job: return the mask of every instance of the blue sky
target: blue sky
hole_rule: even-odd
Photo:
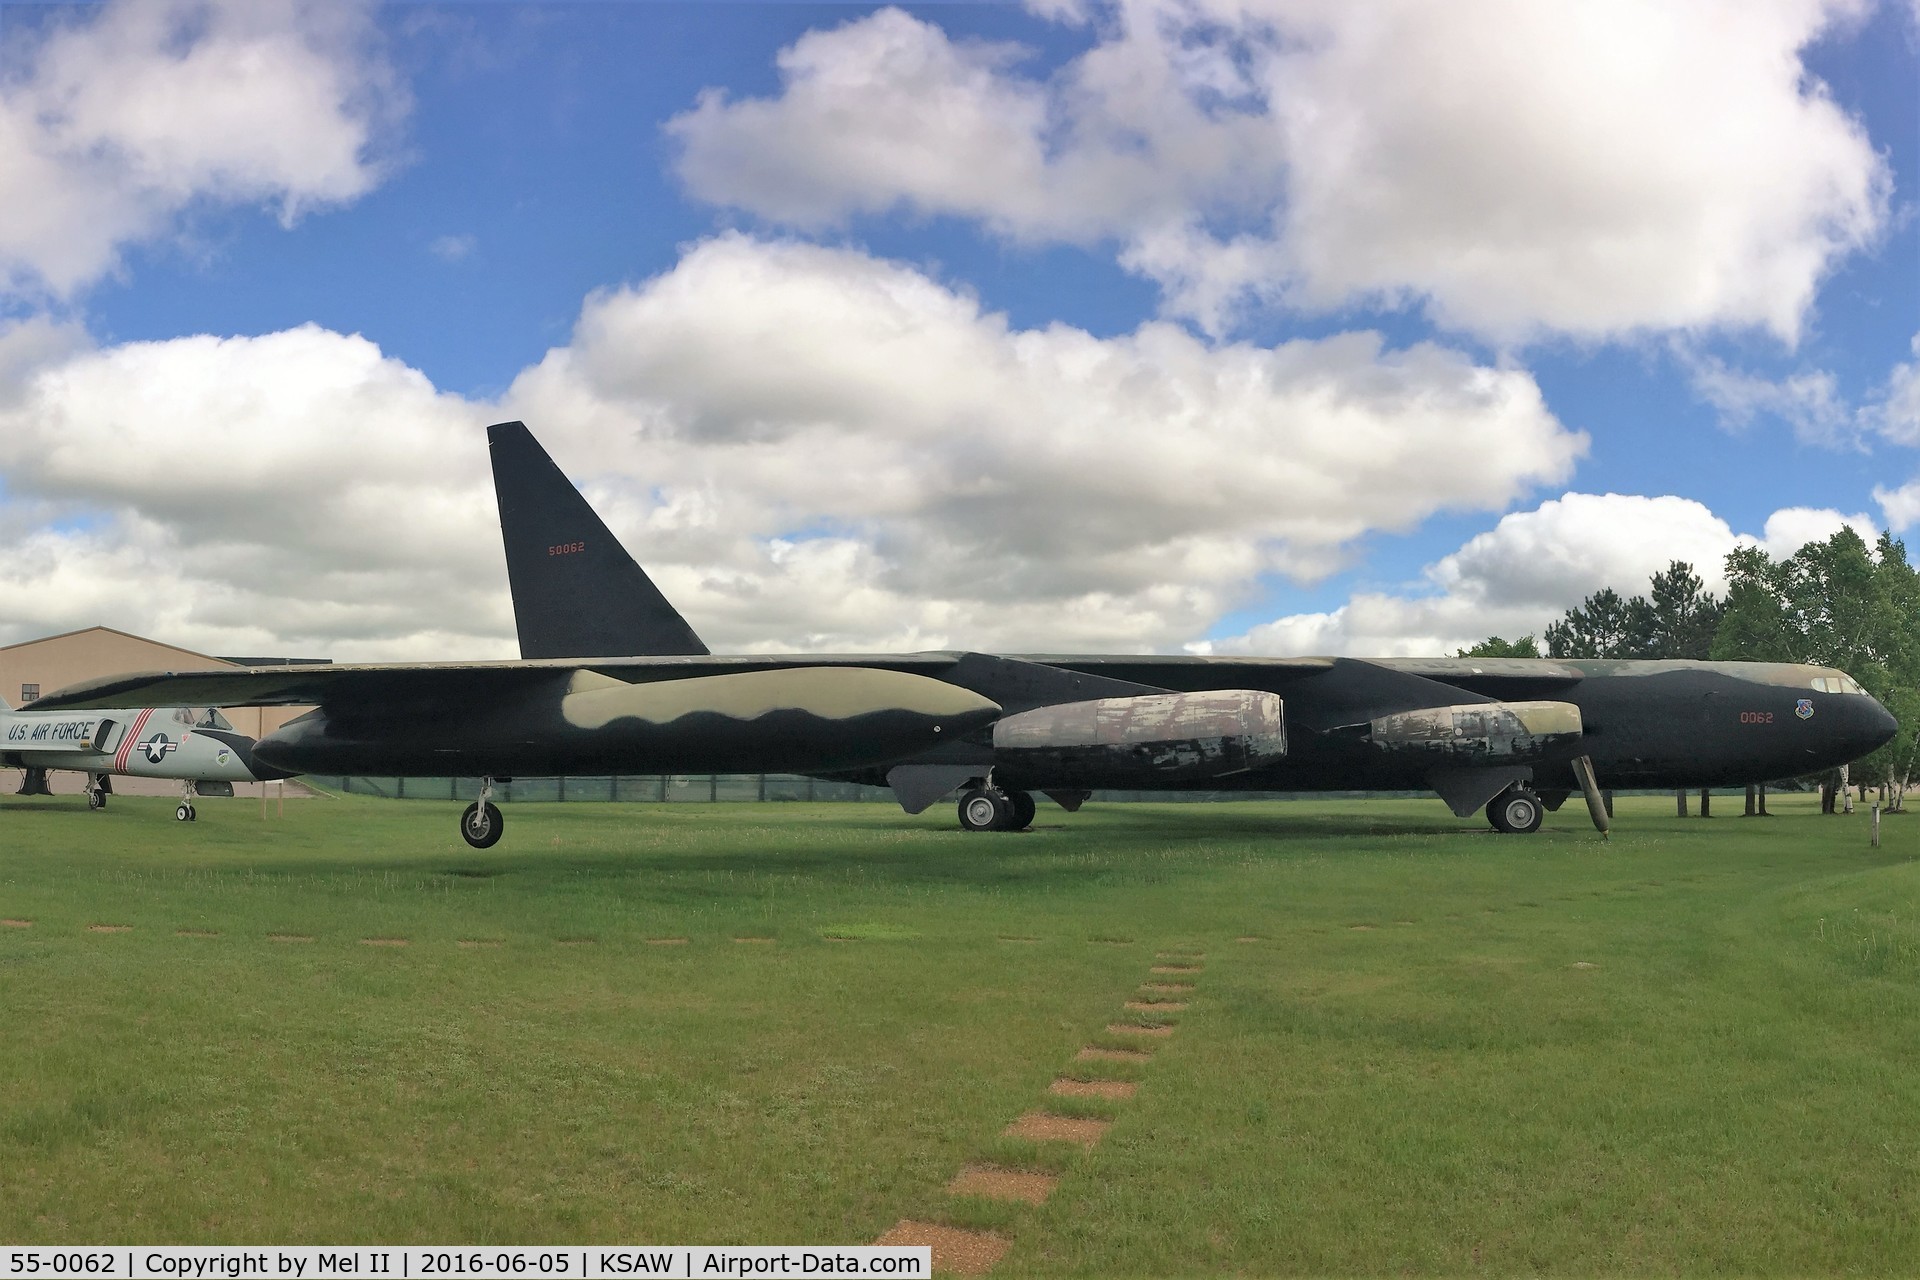
[[[216,652],[319,651],[338,657],[495,656],[512,652],[480,427],[525,416],[715,647],[1425,652],[1537,627],[1602,584],[1632,591],[1674,556],[1709,570],[1741,538],[1784,552],[1847,521],[1903,533],[1920,520],[1920,25],[1909,3],[1561,6],[1546,3],[1349,6],[1314,0],[912,5],[685,3],[327,5],[159,0],[86,6],[0,5],[0,186],[0,439],[0,642],[101,622]]]

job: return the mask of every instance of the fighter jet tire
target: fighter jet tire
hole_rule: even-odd
[[[478,802],[469,805],[462,815],[460,826],[462,838],[472,847],[478,849],[490,848],[498,842],[503,834],[504,821],[498,807],[489,802],[483,806]]]
[[[1006,793],[1011,807],[1012,816],[1008,830],[1025,830],[1031,826],[1037,810],[1035,801],[1030,793],[1016,790]]]
[[[963,793],[958,805],[958,814],[961,827],[968,831],[1008,830],[1013,819],[1013,808],[1006,794],[996,789],[973,788]]]
[[[176,807],[175,816],[177,821],[184,822],[193,822],[197,816],[193,806],[183,803]]]
[[[106,808],[106,797],[104,793],[96,789],[89,789],[87,793],[88,806],[92,811]]]
[[[1516,786],[1505,790],[1489,804],[1486,812],[1489,821],[1496,831],[1506,834],[1529,834],[1538,830],[1544,819],[1545,807],[1539,796],[1527,788]]]

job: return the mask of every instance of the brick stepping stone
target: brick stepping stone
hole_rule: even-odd
[[[1095,1046],[1088,1046],[1082,1048],[1075,1056],[1076,1061],[1110,1061],[1143,1062],[1152,1057],[1148,1051],[1133,1049],[1114,1049]]]
[[[1109,1120],[1061,1116],[1037,1111],[1023,1115],[1011,1123],[1003,1132],[1004,1136],[1040,1141],[1067,1141],[1090,1148],[1097,1143],[1113,1122]]]
[[[993,1199],[1015,1200],[1038,1205],[1045,1201],[1059,1180],[1058,1175],[1039,1172],[1012,1170],[991,1166],[970,1166],[963,1169],[947,1187],[948,1194],[975,1196]]]
[[[1049,1086],[1048,1092],[1056,1096],[1079,1097],[1094,1097],[1111,1100],[1126,1100],[1133,1097],[1138,1087],[1136,1082],[1103,1080],[1087,1081],[1064,1078],[1056,1078]]]
[[[902,1220],[878,1239],[875,1244],[887,1246],[931,1246],[933,1269],[965,1276],[983,1275],[1004,1256],[1011,1246],[1011,1241],[995,1233],[970,1231],[936,1224]]]

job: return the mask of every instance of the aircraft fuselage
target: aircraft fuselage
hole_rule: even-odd
[[[204,718],[176,708],[117,708],[86,711],[40,711],[29,709],[0,711],[0,764],[13,767],[197,781],[247,782],[288,776],[253,760],[253,738],[226,727],[197,723]]]

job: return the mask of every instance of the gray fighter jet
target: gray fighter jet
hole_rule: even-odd
[[[488,430],[523,661],[502,663],[307,667],[139,674],[90,682],[51,694],[42,704],[80,709],[134,696],[229,705],[318,705],[256,745],[259,759],[293,772],[480,777],[483,796],[462,815],[461,834],[476,848],[496,843],[503,826],[490,789],[501,777],[625,773],[796,772],[890,786],[905,810],[919,812],[958,789],[960,825],[978,831],[1024,829],[1034,816],[1036,791],[1076,810],[1093,789],[1316,790],[1433,790],[1462,818],[1482,809],[1498,831],[1528,833],[1577,788],[1604,832],[1599,778],[1614,787],[1727,786],[1823,770],[1856,759],[1892,737],[1894,719],[1842,671],[1804,665],[1699,662],[1004,655],[957,651],[891,655],[712,655],[520,422]]]
[[[231,794],[233,782],[278,780],[292,775],[259,762],[253,755],[254,739],[240,732],[214,707],[153,707],[106,709],[80,713],[51,709],[45,701],[18,711],[0,699],[0,764],[27,771],[22,794],[51,794],[45,779],[49,770],[72,770],[87,775],[86,794],[90,810],[106,808],[114,775],[180,780],[182,796],[174,814],[179,821],[192,821],[198,816],[193,801],[198,795]]]

